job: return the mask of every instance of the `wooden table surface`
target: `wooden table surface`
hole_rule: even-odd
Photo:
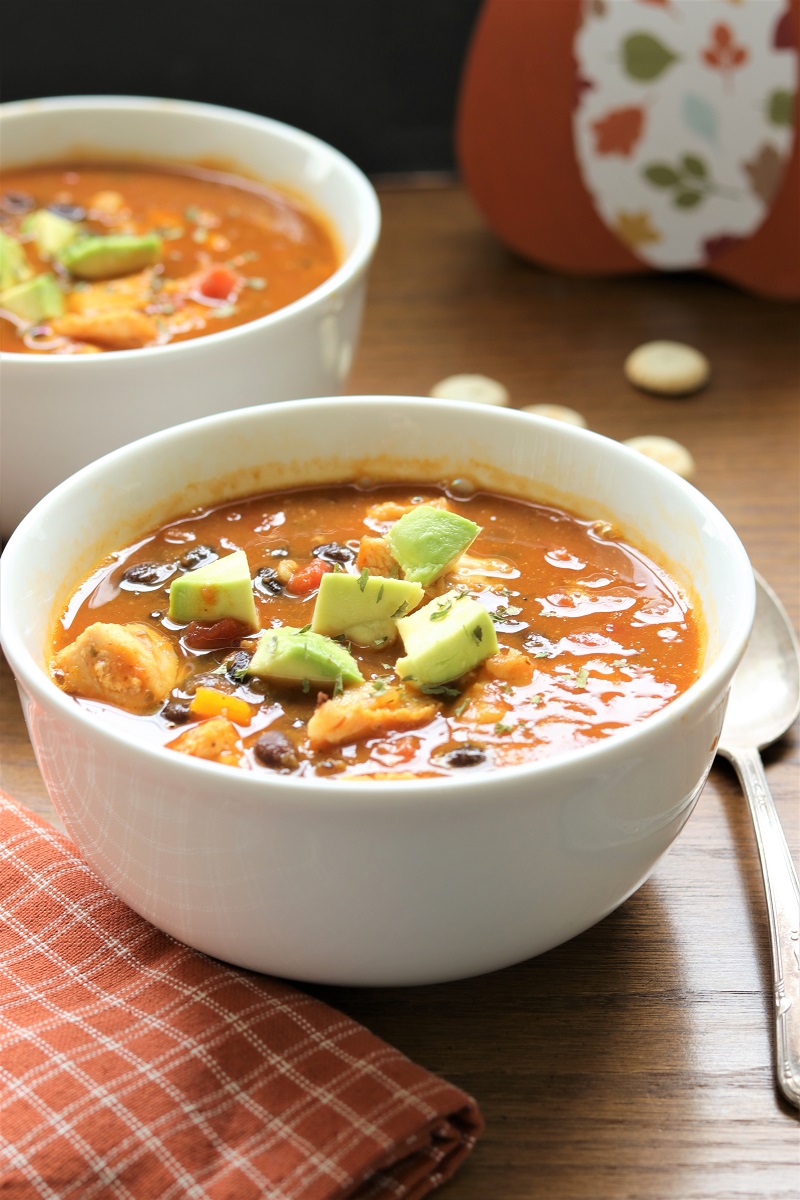
[[[486,1131],[470,1159],[441,1194],[451,1200],[651,1200],[790,1200],[800,1189],[799,1114],[780,1099],[773,1082],[770,962],[764,898],[752,828],[734,776],[726,764],[716,764],[689,824],[648,882],[616,912],[580,937],[538,958],[485,977],[439,986],[397,989],[310,988],[418,1061],[473,1093],[486,1119]],[[558,277],[517,261],[492,238],[462,190],[454,185],[417,187],[381,186],[385,228],[372,275],[363,335],[348,389],[354,393],[426,394],[438,379],[456,372],[481,372],[504,382],[517,405],[548,401],[575,407],[601,434],[620,439],[643,433],[665,434],[687,445],[698,463],[694,482],[725,514],[739,533],[756,568],[772,583],[798,627],[800,387],[800,323],[798,306],[757,299],[711,280],[682,276],[601,281]],[[637,393],[623,379],[622,362],[632,347],[656,337],[687,341],[707,353],[714,369],[711,386],[693,399],[663,400]],[[56,820],[34,761],[8,669],[3,662],[0,706],[2,786],[30,807]],[[800,743],[797,728],[765,757],[767,774],[796,863],[800,854]]]

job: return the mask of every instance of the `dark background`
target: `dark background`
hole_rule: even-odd
[[[462,62],[481,0],[215,0],[161,0],[141,0],[127,5],[109,0],[43,0],[34,4],[17,1],[7,12],[2,28],[2,100],[73,94],[137,94],[203,101],[239,108],[276,118],[315,134],[342,150],[370,175],[415,171],[453,170],[453,123]]]

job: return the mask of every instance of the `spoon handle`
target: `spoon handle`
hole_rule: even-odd
[[[768,785],[759,753],[756,749],[742,749],[728,755],[739,777],[752,817],[761,864],[768,910],[772,955],[776,1029],[776,1069],[779,1086],[789,1102],[800,1108],[800,889],[797,875]]]

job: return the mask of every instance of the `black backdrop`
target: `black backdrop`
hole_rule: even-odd
[[[370,174],[453,168],[453,123],[460,68],[481,0],[194,0],[40,0],[11,0],[0,30],[2,45],[2,98],[7,101],[45,95],[114,93],[161,96],[222,104],[274,117],[316,134],[341,149]]]

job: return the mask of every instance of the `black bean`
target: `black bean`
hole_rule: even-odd
[[[180,565],[188,570],[192,570],[212,562],[219,558],[219,554],[213,547],[203,544],[198,544],[185,552],[180,559]]]
[[[446,765],[459,768],[477,766],[486,761],[486,755],[483,749],[477,746],[467,744],[444,755],[443,760]]]
[[[225,672],[226,676],[231,682],[238,683],[244,679],[252,656],[247,651],[239,650],[227,659],[225,664],[226,668]]]
[[[334,542],[320,545],[312,549],[312,555],[313,557],[332,564],[346,564],[354,561],[356,553],[351,547]]]
[[[4,213],[10,216],[22,215],[30,211],[36,207],[36,202],[34,198],[24,193],[10,192],[6,192],[0,198],[0,210]]]
[[[255,590],[265,596],[280,594],[283,590],[283,586],[278,577],[276,570],[270,567],[265,567],[258,570],[254,578],[253,582]]]
[[[161,710],[161,714],[166,720],[172,724],[180,724],[184,723],[189,719],[190,713],[189,702],[186,700],[179,700],[173,699],[168,701]]]
[[[48,210],[65,219],[75,222],[79,222],[85,220],[86,216],[86,211],[82,206],[66,203],[60,203],[54,202],[47,206]]]
[[[296,749],[287,736],[280,732],[268,730],[260,736],[253,748],[255,757],[264,765],[277,770],[286,771],[295,771],[299,764]]]
[[[153,590],[164,584],[176,571],[176,566],[175,562],[160,563],[156,562],[144,562],[133,565],[125,570],[120,580],[120,587],[126,590],[138,591],[143,590]]]

